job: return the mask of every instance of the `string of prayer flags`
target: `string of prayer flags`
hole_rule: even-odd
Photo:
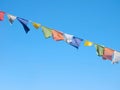
[[[32,25],[37,29],[41,27],[41,24],[35,23],[37,22],[32,22]]]
[[[10,24],[14,24],[12,23],[17,19],[22,25],[26,33],[28,33],[30,30],[28,26],[26,25],[30,22],[31,22],[34,28],[37,29],[42,28],[42,33],[43,31],[44,36],[46,39],[51,37],[56,41],[64,40],[65,42],[74,47],[78,49],[80,45],[83,40],[83,39],[76,37],[73,35],[72,35],[65,33],[49,28],[45,26],[42,26],[41,24],[34,22],[33,22],[30,20],[28,20],[18,17],[15,16],[7,13],[8,21],[9,19]],[[113,65],[114,63],[118,63],[120,60],[120,52],[113,50],[109,48],[105,47],[101,45],[96,44],[88,40],[85,40],[84,45],[85,46],[92,46],[94,44],[96,51],[98,56],[101,56],[104,60],[108,60],[107,59],[112,61]],[[0,21],[3,21],[4,19],[4,15],[7,14],[3,11],[0,11]]]
[[[95,45],[96,51],[98,56],[103,56],[104,52],[104,47],[100,45],[96,44]]]
[[[114,53],[112,61],[113,65],[115,63],[118,63],[120,60],[120,52],[114,51]]]
[[[50,38],[52,35],[52,29],[48,28],[49,27],[42,26],[41,29],[42,27],[42,31],[45,37],[46,38]]]
[[[7,14],[9,22],[12,24],[13,24],[13,23],[16,18],[17,17],[10,14]]]
[[[0,12],[0,21],[3,21],[4,19],[5,12],[1,11]]]
[[[64,40],[63,32],[62,34],[61,32],[54,30],[52,30],[52,33],[53,39],[57,41]]]
[[[113,50],[109,48],[106,48],[105,46],[104,51],[103,56],[102,56],[104,60],[109,59],[107,60],[112,60],[112,55],[113,57],[114,50]]]
[[[78,49],[80,45],[80,43],[84,40],[77,37],[73,37],[72,40],[72,42],[68,43]]]
[[[93,44],[93,43],[87,40],[84,42],[84,46],[92,46]]]
[[[28,33],[30,30],[27,25],[29,21],[25,19],[18,17],[17,18],[17,19],[23,26],[26,33]]]

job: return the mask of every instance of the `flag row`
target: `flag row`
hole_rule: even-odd
[[[114,65],[114,63],[118,63],[120,60],[120,52],[117,51],[106,47],[99,44],[94,43],[88,40],[85,40],[83,39],[70,34],[64,33],[60,31],[49,28],[38,23],[34,22],[33,22],[30,20],[24,19],[10,14],[3,12],[5,11],[0,11],[0,21],[3,21],[4,19],[4,15],[6,14],[10,23],[10,24],[14,24],[13,23],[16,19],[20,22],[24,29],[27,34],[30,30],[30,29],[27,25],[28,23],[32,23],[33,27],[36,29],[37,29],[41,28],[45,38],[46,38],[46,39],[51,37],[56,41],[62,41],[62,40],[69,44],[70,45],[78,49],[82,41],[83,42],[84,40],[84,46],[92,46],[94,45],[98,56],[102,57],[103,60],[110,60]]]

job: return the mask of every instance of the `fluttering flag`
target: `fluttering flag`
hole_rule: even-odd
[[[64,40],[64,38],[63,33],[55,30],[52,30],[52,33],[53,39],[57,41]]]
[[[32,22],[32,25],[37,29],[41,27],[41,24],[35,23],[37,22]]]
[[[104,60],[109,59],[107,60],[112,60],[112,55],[113,57],[114,50],[113,50],[109,48],[106,48],[105,46],[104,51],[103,56],[102,56]]]
[[[87,40],[86,40],[84,44],[84,46],[92,46],[93,44],[93,43]]]
[[[0,12],[0,21],[3,21],[4,19],[5,12],[1,11]]]
[[[80,45],[80,43],[84,40],[77,37],[74,37],[73,35],[72,42],[68,43],[78,49]]]
[[[42,26],[41,29],[42,27],[42,31],[45,37],[46,38],[50,38],[52,35],[52,29],[48,28],[49,27]]]
[[[72,42],[73,36],[73,35],[68,34],[64,33],[64,40],[68,43]]]
[[[13,24],[13,23],[16,18],[17,17],[10,14],[7,14],[9,22],[12,24]]]
[[[25,19],[18,17],[17,18],[17,19],[23,26],[26,33],[28,33],[30,30],[27,25],[29,21]]]
[[[73,46],[78,49],[80,45],[80,43],[84,40],[77,37],[75,37],[72,35],[64,33],[64,40],[69,44]]]
[[[112,61],[113,65],[115,63],[118,63],[120,60],[120,52],[114,51],[114,53]]]
[[[104,52],[104,46],[103,46],[96,44],[95,45],[96,51],[98,56],[103,56]]]

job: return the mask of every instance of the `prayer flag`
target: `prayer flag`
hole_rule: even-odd
[[[112,63],[115,64],[113,63],[118,63],[120,60],[120,52],[114,51],[114,53]]]
[[[80,45],[80,43],[84,40],[76,37],[73,37],[72,40],[72,42],[68,43],[78,49]]]
[[[73,35],[68,34],[64,33],[64,40],[68,43],[72,42],[73,36]]]
[[[113,57],[114,50],[108,48],[104,48],[104,52],[102,57],[104,57],[102,58],[106,60],[107,59],[112,60],[112,55]]]
[[[1,11],[0,12],[0,21],[4,20],[4,16],[5,12]]]
[[[37,29],[41,27],[41,24],[35,23],[37,22],[32,22],[32,25]]]
[[[29,30],[30,32],[30,30],[27,25],[29,21],[25,19],[17,17],[17,19],[23,26],[26,33],[28,33]]]
[[[13,24],[13,23],[16,18],[17,17],[10,14],[6,15],[8,16],[8,19],[11,24]]]
[[[57,41],[64,40],[63,32],[62,34],[61,32],[54,30],[52,30],[52,33],[53,39]]]
[[[98,56],[103,56],[104,51],[104,47],[100,45],[96,44],[95,45],[95,46],[97,53]]]
[[[93,43],[87,40],[86,40],[84,44],[84,46],[92,46],[93,44]]]
[[[48,28],[44,26],[42,26],[42,31],[45,37],[46,38],[50,38],[52,35],[52,29]]]

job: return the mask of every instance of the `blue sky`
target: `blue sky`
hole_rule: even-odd
[[[94,47],[84,47],[82,42],[79,50],[67,44],[63,41],[57,42],[51,39],[45,39],[41,30],[42,29],[36,30],[29,22],[30,32],[26,34],[21,24],[16,20],[12,26],[8,21],[7,16],[5,16],[5,20],[0,23],[0,43],[1,41],[0,48],[0,90],[102,90],[120,90],[120,72],[119,67],[120,69],[120,64],[113,65],[110,61],[105,61],[96,55],[96,51]],[[4,0],[0,2],[0,9],[6,12],[23,18],[29,20],[31,20],[51,28],[67,33],[72,34],[78,37],[92,41],[99,44],[113,49],[119,51],[120,49],[119,37],[120,29],[120,0],[28,0],[30,1],[24,0],[16,0],[18,1],[13,0],[7,1],[9,0]]]

